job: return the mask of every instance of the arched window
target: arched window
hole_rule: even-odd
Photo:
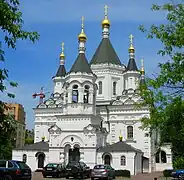
[[[83,96],[84,103],[89,103],[89,88],[91,88],[87,85],[85,85],[84,90],[84,98]]]
[[[167,157],[165,151],[160,150],[156,152],[155,159],[156,163],[167,163]]]
[[[113,82],[113,95],[116,95],[116,86],[117,82]]]
[[[27,155],[25,154],[24,153],[22,158],[24,159],[22,160],[25,164],[27,161]]]
[[[163,163],[167,163],[167,160],[165,151],[161,151],[161,162]]]
[[[77,103],[78,101],[78,85],[74,85],[72,91],[72,101],[73,103]]]
[[[127,139],[133,139],[133,126],[128,126],[127,129]]]
[[[156,163],[160,163],[160,156],[159,158],[160,153],[161,152],[157,151],[155,157],[155,159]]]
[[[102,94],[102,81],[99,81],[98,86],[99,86],[98,93],[98,94]]]
[[[126,157],[125,156],[121,156],[121,166],[126,166]]]

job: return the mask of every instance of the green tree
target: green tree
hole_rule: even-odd
[[[150,40],[154,38],[160,40],[163,45],[163,49],[158,52],[161,56],[165,56],[168,60],[164,61],[163,63],[159,63],[160,72],[156,76],[155,78],[147,78],[147,85],[141,86],[142,94],[144,101],[142,105],[148,105],[150,112],[150,118],[142,118],[143,128],[150,127],[151,129],[160,130],[161,139],[160,143],[170,142],[172,146],[172,150],[174,163],[174,167],[179,168],[183,168],[184,156],[184,142],[183,144],[184,136],[184,103],[183,99],[184,95],[184,4],[173,4],[168,3],[161,6],[153,5],[152,9],[158,11],[165,11],[167,15],[165,24],[157,25],[159,26],[153,25],[147,29],[143,26],[139,26],[142,31],[147,33]]]
[[[33,144],[34,142],[34,130],[33,129],[31,130],[26,129],[25,136],[25,144]]]
[[[22,14],[19,9],[19,0],[0,0],[0,23],[1,31],[2,35],[4,35],[2,40],[0,42],[0,61],[2,64],[5,60],[5,53],[2,48],[2,44],[5,44],[9,47],[7,48],[11,48],[15,49],[17,40],[21,39],[22,40],[29,40],[33,42],[39,38],[39,36],[37,32],[28,32],[24,30],[23,29],[23,23]],[[6,147],[6,151],[8,147],[12,148],[11,140],[13,136],[14,130],[14,126],[15,128],[13,121],[10,117],[10,116],[5,113],[7,107],[5,103],[0,100],[0,156],[6,158],[6,153],[5,149]],[[6,86],[7,82],[8,83],[13,87],[17,87],[17,83],[11,82],[9,79],[8,74],[8,70],[1,67],[0,68],[0,91],[4,94],[6,93],[9,97],[14,98],[15,95],[8,92]]]

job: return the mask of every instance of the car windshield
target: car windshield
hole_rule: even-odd
[[[21,170],[22,169],[28,169],[30,167],[28,165],[23,162],[17,162],[17,163]]]
[[[46,167],[57,167],[59,165],[57,164],[50,164],[46,165]]]
[[[105,166],[103,165],[97,165],[93,168],[96,169],[105,169]]]

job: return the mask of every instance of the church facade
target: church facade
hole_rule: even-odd
[[[138,108],[136,104],[142,101],[139,90],[139,85],[145,82],[144,64],[139,70],[136,63],[135,50],[133,43],[133,35],[130,36],[129,58],[128,65],[122,64],[116,52],[111,43],[109,36],[110,26],[110,22],[107,15],[107,11],[105,11],[105,16],[102,22],[102,39],[90,62],[86,59],[85,50],[85,44],[87,39],[82,21],[82,31],[78,36],[79,45],[78,50],[78,55],[74,63],[69,72],[66,72],[65,65],[64,44],[62,47],[62,52],[60,55],[60,65],[56,74],[53,78],[54,86],[53,92],[49,99],[40,104],[34,109],[35,115],[35,123],[34,132],[35,130],[34,144],[24,146],[23,148],[13,150],[13,159],[19,160],[23,160],[34,170],[41,168],[48,163],[62,163],[66,164],[72,161],[82,161],[92,168],[96,164],[109,164],[116,169],[129,169],[132,175],[143,172],[159,171],[165,169],[172,168],[172,156],[169,144],[158,149],[157,144],[158,138],[156,132],[150,133],[149,129],[145,130],[141,129],[141,118],[145,117],[149,117],[150,113],[147,107]]]

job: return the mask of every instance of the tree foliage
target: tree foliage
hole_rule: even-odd
[[[25,144],[33,144],[34,142],[34,130],[33,129],[31,130],[26,129],[25,136]]]
[[[37,32],[29,32],[24,30],[23,27],[23,23],[22,14],[19,9],[19,0],[0,0],[0,21],[1,33],[3,34],[3,38],[0,42],[0,63],[3,63],[5,60],[5,53],[2,47],[2,45],[7,45],[9,49],[10,48],[16,49],[16,42],[19,40],[29,40],[33,42],[39,38],[39,36]],[[3,156],[3,151],[6,154],[5,148],[11,147],[10,139],[11,139],[14,132],[14,124],[11,118],[5,113],[5,109],[7,108],[5,103],[3,103],[0,99],[0,150],[2,158]],[[7,81],[11,87],[16,87],[18,83],[11,82],[9,79],[8,74],[8,70],[1,67],[0,68],[0,89],[1,93],[5,94],[6,93],[9,97],[14,98],[15,95],[8,92],[6,86]]]
[[[150,112],[150,118],[143,118],[142,120],[144,129],[146,126],[157,130],[159,129],[161,137],[161,144],[166,142],[170,142],[172,146],[172,151],[175,162],[183,162],[184,156],[184,142],[183,144],[184,136],[184,103],[183,99],[184,95],[184,4],[171,4],[169,3],[161,6],[153,5],[152,9],[156,11],[165,11],[167,14],[166,23],[158,26],[154,25],[147,29],[144,28],[144,26],[140,26],[140,29],[148,34],[149,40],[154,38],[160,40],[163,45],[163,49],[162,49],[157,53],[164,57],[168,60],[158,64],[160,71],[154,78],[147,78],[147,86],[142,86],[141,89],[142,95],[144,99],[143,105],[148,105]],[[179,167],[178,163],[174,163],[175,167]]]

